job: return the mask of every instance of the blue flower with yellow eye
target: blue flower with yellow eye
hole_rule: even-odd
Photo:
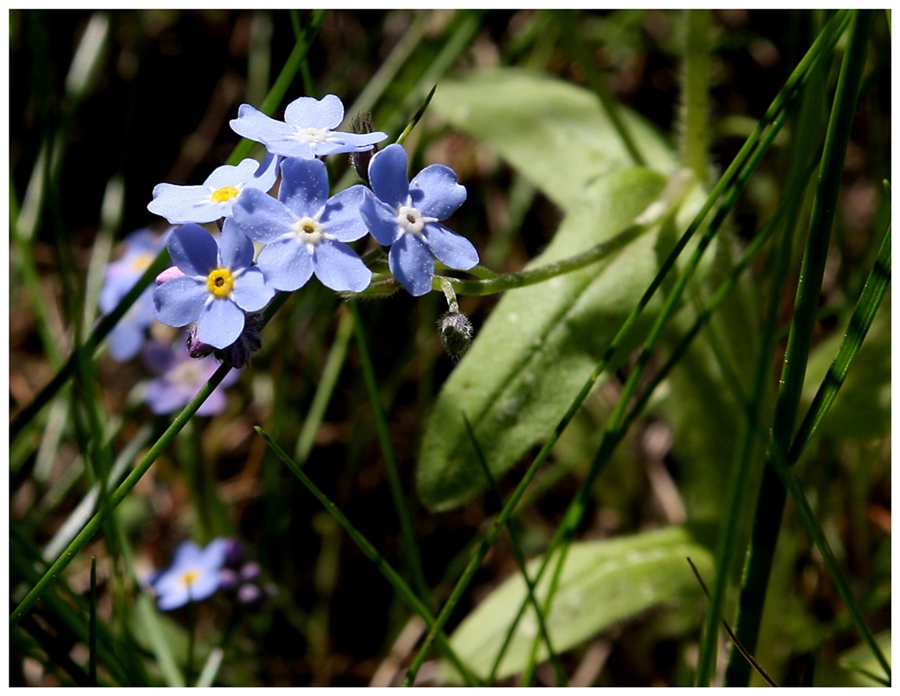
[[[245,312],[254,312],[263,308],[275,293],[258,266],[253,265],[254,248],[252,243],[239,229],[232,218],[226,218],[219,243],[206,230],[195,224],[187,224],[173,231],[169,239],[168,248],[173,262],[184,275],[164,282],[155,289],[153,296],[157,320],[177,328],[197,321],[197,339],[216,348],[225,348],[238,339],[245,327]]]
[[[277,155],[307,159],[334,154],[367,151],[388,136],[382,132],[359,134],[334,131],[344,119],[344,107],[337,95],[326,95],[321,101],[310,97],[301,97],[286,106],[283,122],[268,116],[248,104],[242,104],[238,111],[238,118],[230,121],[230,126],[237,134],[265,145],[269,152]]]
[[[245,159],[237,166],[223,165],[212,172],[202,185],[182,186],[165,183],[158,184],[153,191],[153,199],[147,207],[153,213],[163,217],[173,224],[213,222],[230,215],[235,200],[245,188],[251,188],[266,192],[272,188],[277,178],[278,157],[270,154],[260,164],[253,159]]]
[[[407,178],[407,154],[401,145],[393,144],[374,155],[369,165],[369,178],[372,189],[365,197],[360,208],[360,213],[373,237],[383,246],[390,247],[388,258],[391,272],[411,295],[420,296],[431,290],[434,270],[433,256],[450,268],[466,271],[478,264],[480,258],[472,243],[442,224],[466,199],[466,189],[458,184],[455,172],[443,164],[428,165],[410,182]]]
[[[168,569],[152,578],[150,582],[151,587],[157,597],[157,606],[162,610],[171,610],[185,605],[189,602],[202,600],[208,598],[218,590],[220,585],[220,571],[225,564],[228,547],[228,539],[214,539],[205,549],[191,541],[182,542],[176,550],[172,564]]]

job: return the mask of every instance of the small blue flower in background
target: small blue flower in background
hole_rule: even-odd
[[[140,278],[162,249],[166,242],[166,235],[158,235],[147,229],[142,229],[129,234],[125,241],[125,251],[122,257],[107,266],[102,287],[98,299],[99,310],[104,314],[109,314]],[[126,361],[138,354],[144,342],[146,330],[154,321],[153,299],[153,289],[151,285],[141,294],[108,335],[107,340],[110,354],[115,360]]]
[[[155,289],[153,296],[157,319],[168,326],[180,327],[197,321],[197,339],[216,348],[225,348],[238,339],[245,326],[245,311],[252,312],[262,309],[274,295],[274,290],[267,282],[261,270],[253,264],[254,245],[235,225],[232,218],[226,218],[219,243],[206,230],[195,224],[188,224],[173,231],[169,239],[168,248],[173,261],[185,275],[165,281]],[[255,192],[266,198],[270,197],[257,189],[249,188],[245,192]]]
[[[198,601],[209,597],[219,589],[220,582],[219,573],[225,563],[228,543],[226,539],[215,539],[204,549],[192,541],[185,541],[177,548],[172,564],[169,569],[151,578],[150,585],[157,597],[157,604],[160,610],[170,610],[183,606],[191,601]]]
[[[285,121],[279,121],[271,118],[248,104],[243,104],[239,107],[238,118],[230,121],[231,128],[239,135],[264,144],[269,152],[287,157],[310,159],[320,156],[368,150],[388,136],[383,132],[359,134],[333,131],[341,124],[344,117],[344,109],[341,101],[336,95],[326,95],[322,100],[304,96],[290,103],[285,110]]]
[[[186,406],[206,383],[219,367],[219,363],[211,358],[198,359],[191,357],[183,340],[172,346],[156,341],[150,341],[144,347],[143,358],[146,365],[157,377],[147,384],[144,398],[149,408],[154,414],[161,415],[171,413]],[[223,411],[227,401],[224,389],[237,381],[241,373],[233,369],[226,375],[218,386],[197,410],[197,415],[204,416],[217,415]]]
[[[270,154],[260,164],[253,159],[244,159],[238,166],[224,165],[214,170],[202,185],[182,186],[165,183],[158,184],[153,191],[153,200],[147,206],[150,211],[165,218],[172,224],[211,222],[230,215],[234,201],[246,187],[268,192],[273,186],[277,178],[277,166],[279,158]]]
[[[233,221],[248,237],[266,245],[258,255],[257,262],[271,285],[277,290],[292,291],[304,285],[313,273],[326,286],[335,291],[361,292],[370,283],[371,273],[356,253],[345,243],[365,237],[367,230],[358,210],[366,191],[365,187],[357,184],[328,199],[329,187],[327,170],[323,161],[288,158],[281,163],[282,181],[277,200],[258,191],[246,189],[233,208]]]
[[[466,189],[457,182],[456,172],[444,165],[434,163],[424,168],[410,183],[407,178],[407,154],[401,145],[392,144],[374,156],[369,165],[369,178],[373,193],[367,194],[359,210],[373,236],[382,246],[389,246],[389,266],[392,273],[411,295],[419,296],[431,291],[434,264],[432,255],[448,267],[465,271],[477,265],[480,257],[471,242],[439,223],[449,217],[466,199]]]

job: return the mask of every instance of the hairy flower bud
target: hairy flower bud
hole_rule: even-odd
[[[466,315],[459,312],[448,312],[441,317],[438,323],[441,341],[446,353],[455,360],[459,360],[465,353],[471,343],[474,333],[473,325]]]
[[[368,168],[370,160],[377,151],[377,145],[373,145],[372,149],[364,151],[355,152],[351,152],[349,156],[351,165],[365,185],[369,186],[368,173]],[[370,113],[359,112],[351,121],[351,126],[354,133],[359,134],[367,134],[373,132],[373,128]]]

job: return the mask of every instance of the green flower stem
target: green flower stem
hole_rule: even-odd
[[[681,138],[682,164],[693,171],[698,181],[705,186],[709,176],[708,160],[709,104],[711,37],[711,9],[694,9],[685,11],[686,30],[683,52],[682,129]]]
[[[349,520],[303,471],[271,438],[262,428],[255,426],[256,430],[276,455],[294,473],[330,514],[334,517],[360,549],[373,563],[409,606],[420,615],[427,625],[434,626],[435,620],[429,609],[386,560],[380,554],[367,538],[358,531]],[[477,684],[477,680],[461,661],[442,632],[438,637],[438,642],[467,684],[473,686]]]
[[[429,591],[424,579],[421,556],[409,507],[396,460],[371,358],[360,313],[356,302],[351,300],[348,304],[353,320],[353,327],[357,342],[364,379],[372,408],[374,421],[385,463],[385,467],[394,504],[399,519],[406,555],[406,562],[416,591],[423,600],[428,597]]]
[[[199,407],[219,384],[231,368],[223,363],[187,406],[182,410],[169,427],[122,483],[108,497],[108,507],[102,508],[95,514],[14,610],[10,617],[10,627],[15,626],[54,580],[69,564],[104,522],[109,514],[120,504],[150,467],[196,412]]]
[[[20,411],[10,426],[10,441],[14,440],[21,431],[53,397],[72,375],[76,367],[80,353],[90,355],[115,326],[145,289],[171,262],[167,249],[163,249],[132,289],[127,293],[111,313],[103,317],[82,345],[74,351],[54,377],[39,393],[31,403]]]
[[[857,92],[865,62],[869,32],[874,16],[872,11],[853,12],[849,43],[841,69],[833,108],[828,128],[819,182],[809,226],[807,247],[802,264],[794,315],[788,342],[773,423],[773,438],[779,451],[789,451],[810,348],[833,218],[840,185],[844,159],[857,99]],[[755,653],[767,586],[786,497],[785,487],[775,469],[766,466],[757,502],[749,559],[740,597],[736,634],[748,651]],[[726,675],[726,684],[734,686],[746,686],[749,679],[749,665],[733,652]]]

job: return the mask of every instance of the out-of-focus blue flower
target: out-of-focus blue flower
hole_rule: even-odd
[[[366,190],[361,184],[353,186],[328,199],[329,187],[327,170],[323,161],[288,158],[281,163],[282,180],[277,200],[258,191],[246,190],[238,200],[233,210],[233,221],[248,237],[266,245],[258,255],[257,262],[271,285],[277,290],[292,291],[304,285],[313,273],[326,286],[336,291],[360,292],[367,287],[371,279],[371,273],[355,252],[346,243],[363,237],[367,231],[358,211]]]
[[[367,193],[359,210],[373,236],[382,246],[389,246],[389,266],[392,273],[411,295],[420,296],[431,290],[434,267],[433,256],[450,268],[467,270],[478,264],[479,256],[471,242],[439,223],[449,217],[466,199],[466,189],[457,182],[456,172],[444,165],[435,164],[425,167],[410,183],[407,178],[407,154],[401,145],[392,144],[374,156],[369,164],[369,178],[373,193]]]
[[[264,144],[269,152],[287,157],[310,159],[320,156],[368,150],[388,136],[383,132],[359,134],[334,131],[344,119],[344,109],[341,101],[336,95],[326,95],[322,100],[304,96],[290,103],[285,110],[284,121],[274,120],[248,104],[242,104],[238,111],[238,118],[230,121],[231,128],[239,135]]]
[[[270,154],[260,164],[253,159],[244,159],[238,166],[224,165],[213,171],[202,185],[182,186],[165,183],[158,184],[153,191],[153,199],[147,206],[150,211],[165,218],[172,224],[211,222],[230,215],[233,203],[244,189],[251,188],[266,192],[274,185],[277,178],[277,166],[279,158]]]
[[[259,267],[252,265],[254,251],[253,244],[234,223],[233,218],[226,218],[219,244],[207,231],[195,224],[188,224],[173,231],[168,242],[168,248],[173,261],[185,275],[165,281],[155,289],[153,296],[157,319],[170,326],[179,327],[197,321],[197,339],[216,348],[225,348],[236,341],[245,327],[245,311],[252,312],[262,309],[275,294]],[[258,189],[244,189],[256,193],[265,198],[270,198]]]
[[[152,579],[151,586],[157,597],[157,605],[162,610],[170,610],[183,606],[191,601],[197,601],[207,598],[216,592],[219,587],[219,572],[225,563],[227,544],[226,539],[215,539],[204,549],[192,541],[186,541],[179,545],[170,568]]]
[[[163,248],[167,235],[160,236],[147,229],[140,229],[130,234],[125,240],[125,250],[123,256],[107,266],[102,287],[98,299],[99,310],[104,314],[110,314],[134,285]],[[153,289],[150,285],[138,298],[107,336],[110,355],[118,361],[126,361],[138,354],[144,342],[146,330],[154,321],[153,300]]]
[[[144,346],[143,357],[146,365],[157,377],[148,383],[145,394],[145,400],[152,412],[158,415],[171,413],[187,405],[218,369],[219,363],[213,358],[196,359],[191,357],[183,341],[171,346],[157,341],[150,341]],[[236,382],[240,374],[237,370],[231,370],[198,409],[197,415],[204,416],[217,415],[223,411],[226,405],[225,388]]]

